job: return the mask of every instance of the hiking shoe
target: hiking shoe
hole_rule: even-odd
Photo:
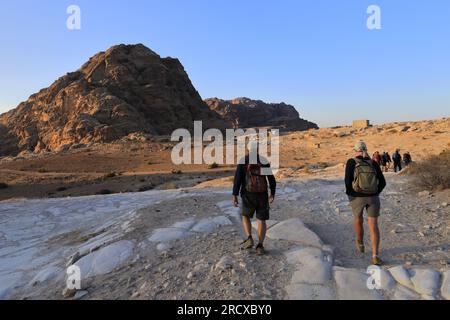
[[[362,254],[366,253],[365,252],[365,248],[364,244],[360,242],[357,239],[356,241],[356,247],[358,251]]]
[[[377,256],[375,257],[373,257],[372,260],[372,265],[378,266],[382,266],[384,262]]]
[[[248,250],[253,248],[254,244],[253,238],[249,237],[248,239],[244,241],[241,245],[241,249],[244,250]]]
[[[263,245],[262,244],[258,244],[256,248],[256,254],[259,256],[261,256],[265,254],[265,250]]]

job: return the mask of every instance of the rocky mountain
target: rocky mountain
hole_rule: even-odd
[[[0,155],[14,155],[25,150],[39,152],[45,150],[54,152],[75,144],[103,143],[116,140],[135,132],[142,132],[155,135],[169,135],[174,129],[183,128],[192,129],[194,120],[203,120],[204,128],[217,128],[224,129],[227,125],[217,114],[209,109],[193,86],[180,61],[173,58],[162,58],[142,44],[136,45],[118,45],[95,55],[76,72],[69,73],[56,81],[50,86],[33,95],[15,109],[0,116]]]
[[[248,98],[239,98],[232,100],[223,100],[216,98],[212,98],[205,101],[209,107],[220,115],[224,120],[233,124],[234,128],[247,128],[266,127],[277,128],[284,131],[301,131],[319,127],[316,124],[300,118],[298,112],[293,106],[283,103],[268,103],[258,100],[252,100]]]

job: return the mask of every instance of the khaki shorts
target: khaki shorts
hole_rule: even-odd
[[[381,205],[379,196],[373,196],[371,197],[349,197],[350,203],[349,205],[355,217],[362,217],[365,209],[366,209],[369,217],[376,218],[380,216]]]

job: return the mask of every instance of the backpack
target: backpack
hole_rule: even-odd
[[[246,168],[245,190],[248,192],[255,193],[261,193],[266,192],[268,191],[268,187],[267,180],[265,175],[261,175],[261,171],[262,165],[260,164],[249,164]]]
[[[372,160],[364,160],[356,158],[356,164],[354,172],[354,180],[352,186],[355,192],[365,194],[372,195],[378,193],[378,188],[379,182],[376,170]]]
[[[396,161],[400,160],[400,155],[398,153],[394,153],[392,157],[392,159]]]

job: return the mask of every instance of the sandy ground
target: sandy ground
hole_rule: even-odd
[[[209,169],[207,165],[188,165],[174,166],[171,161],[171,151],[174,145],[167,137],[144,142],[132,141],[122,141],[106,145],[93,145],[87,148],[71,150],[60,154],[45,154],[37,155],[24,153],[15,158],[0,158],[0,183],[5,183],[10,187],[0,190],[0,200],[15,198],[38,198],[80,196],[103,193],[137,192],[154,189],[171,189],[196,185],[198,183],[224,176],[232,176],[233,166],[221,166],[216,169]],[[282,169],[308,175],[316,169],[331,167],[345,163],[348,158],[352,157],[352,147],[357,140],[364,139],[367,143],[371,152],[388,150],[391,154],[398,148],[411,152],[414,161],[420,161],[430,155],[437,154],[450,147],[450,118],[440,120],[386,124],[357,130],[350,127],[326,128],[282,135],[280,139],[280,165]]]

